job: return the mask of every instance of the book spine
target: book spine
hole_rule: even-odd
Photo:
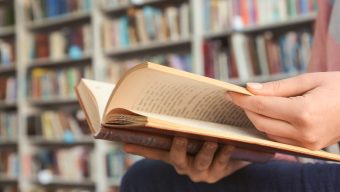
[[[170,151],[171,146],[173,137],[158,134],[144,133],[135,131],[131,131],[116,129],[112,129],[102,128],[100,132],[94,137],[97,139],[101,139],[111,141],[116,141],[125,143],[130,144],[140,145],[145,147],[156,148],[162,150]],[[232,153],[231,158],[237,160],[241,160],[261,163],[266,162],[271,159],[272,159],[274,155],[269,153],[262,153],[238,148]],[[187,146],[187,150],[188,154],[193,155],[197,154],[203,145],[203,141],[194,140],[190,139]]]

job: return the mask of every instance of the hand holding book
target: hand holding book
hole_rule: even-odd
[[[228,93],[234,103],[244,109],[248,117],[259,131],[264,132],[270,138],[276,141],[292,145],[299,146],[315,150],[319,150],[340,141],[340,121],[339,117],[340,111],[340,90],[339,86],[340,76],[340,72],[325,72],[323,73],[313,73],[305,74],[295,77],[279,81],[260,84],[248,84],[248,90],[258,96],[248,97],[235,93]]]

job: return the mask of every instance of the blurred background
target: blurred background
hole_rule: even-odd
[[[55,191],[87,191],[114,192],[118,191],[122,175],[139,157],[123,154],[120,145],[110,142],[96,141],[91,137],[84,115],[81,111],[75,97],[74,87],[82,77],[115,83],[126,70],[146,60],[202,75],[241,85],[249,81],[256,82],[270,81],[296,75],[305,71],[308,63],[313,42],[313,28],[318,8],[316,0],[82,0],[0,0],[0,191],[8,192],[25,191],[32,192]]]

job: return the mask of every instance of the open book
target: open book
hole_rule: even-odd
[[[266,158],[255,156],[262,153],[272,154],[277,152],[327,160],[340,161],[340,155],[333,154],[323,151],[313,151],[305,148],[284,144],[270,140],[262,133],[257,131],[242,109],[226,99],[225,94],[228,90],[252,96],[253,95],[244,88],[231,84],[152,63],[143,63],[129,70],[120,80],[117,85],[82,79],[76,89],[78,99],[85,113],[92,132],[95,138],[100,139],[136,144],[166,150],[170,150],[172,138],[178,136],[189,138],[188,154],[196,154],[204,141],[211,141],[234,146],[245,153],[233,154],[233,158],[254,161],[261,161]]]

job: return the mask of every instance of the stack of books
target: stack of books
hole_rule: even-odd
[[[0,112],[0,136],[1,140],[8,140],[13,141],[17,139],[18,137],[18,131],[17,133],[18,127],[18,117],[16,112],[7,111],[5,112]]]
[[[18,154],[15,150],[11,149],[0,149],[0,176],[8,178],[15,178],[19,176],[19,159]]]
[[[8,76],[10,77],[0,77],[0,101],[9,102],[15,102],[17,98],[17,81],[15,77]]]
[[[190,15],[189,6],[186,2],[178,6],[169,6],[161,9],[156,7],[146,6],[141,9],[130,9],[127,15],[105,21],[103,28],[103,44],[105,50],[111,50],[115,48],[127,48],[140,45],[145,45],[154,42],[159,42],[176,41],[189,38],[190,34]]]
[[[291,18],[295,18],[300,15],[306,15],[310,13],[315,13],[318,9],[317,0],[211,0],[207,1],[204,1],[204,20],[205,28],[209,32],[216,32],[223,31],[227,29],[241,29],[245,27],[261,25],[270,23],[274,23],[279,21],[283,21],[287,20]]]
[[[190,72],[192,72],[192,66],[193,66],[191,54],[187,53],[188,54],[178,54],[172,53],[174,54],[154,55],[150,56],[146,56],[142,58],[138,58],[129,60],[118,60],[112,61],[110,65],[108,66],[107,75],[107,81],[112,83],[113,82],[117,82],[120,77],[129,69],[137,65],[146,61],[148,61],[161,64],[167,66],[183,70]]]
[[[32,168],[32,174],[37,175],[44,174],[44,181],[42,177],[38,178],[39,181],[43,183],[48,183],[52,182],[56,180],[60,180],[70,182],[82,182],[85,180],[94,180],[94,176],[92,173],[95,165],[93,149],[80,146],[67,149],[50,149],[44,148],[39,150],[33,155]]]
[[[78,140],[82,139],[86,136],[90,134],[89,129],[82,111],[72,111],[74,112],[66,111],[45,111],[41,113],[33,116],[28,117],[27,122],[27,133],[29,137],[36,137],[54,141],[54,140],[61,141],[68,143],[72,143]]]
[[[27,9],[28,9],[27,13],[29,14],[29,18],[34,21],[39,20],[58,17],[59,16],[77,12],[88,12],[91,10],[92,4],[92,0],[30,0],[27,4]]]
[[[28,55],[31,60],[38,59],[50,59],[55,60],[67,58],[78,59],[90,53],[92,49],[92,33],[90,25],[86,23],[86,25],[69,28],[66,28],[48,33],[39,33],[32,35],[31,42],[30,42]]]
[[[84,77],[93,78],[93,74],[91,66],[87,66],[82,68],[76,67],[64,68],[54,69],[56,70],[37,68],[33,69],[31,73],[30,84],[29,83],[28,95],[33,99],[38,99],[47,100],[59,98],[64,99],[75,98],[74,88],[81,78]]]
[[[215,78],[227,81],[234,78],[238,78],[242,80],[246,80],[255,76],[265,76],[285,73],[292,74],[305,71],[307,67],[310,58],[313,39],[312,32],[307,30],[293,31],[276,36],[270,32],[266,32],[255,36],[248,36],[244,34],[234,34],[231,38],[231,48],[228,48],[227,42],[215,41],[206,41],[204,45],[205,75],[209,77]]]

